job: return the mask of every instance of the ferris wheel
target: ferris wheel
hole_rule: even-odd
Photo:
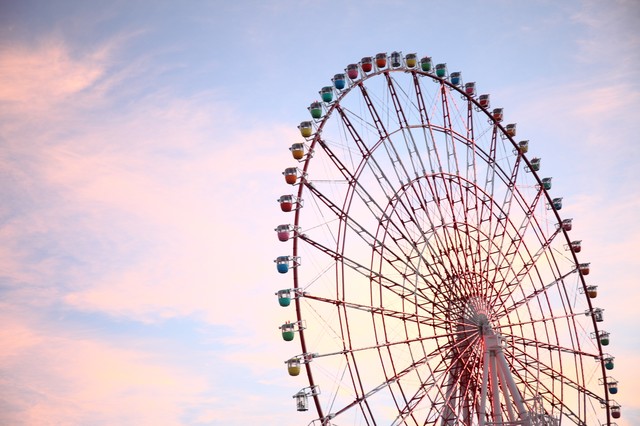
[[[310,119],[299,124],[301,139],[289,148],[297,164],[284,170],[285,181],[293,188],[277,200],[286,219],[275,229],[284,253],[275,259],[278,272],[285,274],[288,285],[275,293],[288,318],[279,328],[292,356],[284,360],[297,391],[292,395],[297,411],[310,411],[313,425],[612,425],[622,409],[611,397],[618,392],[618,382],[610,375],[615,359],[604,351],[611,338],[601,327],[604,310],[596,306],[597,286],[587,281],[591,265],[578,259],[582,241],[571,239],[572,219],[560,217],[564,199],[552,195],[552,179],[541,175],[542,160],[529,154],[536,144],[516,139],[516,123],[503,124],[504,109],[491,107],[489,94],[478,95],[475,82],[463,82],[461,72],[449,72],[445,63],[435,64],[430,57],[394,52],[364,58],[333,77],[332,84],[319,90],[320,99],[309,106]]]

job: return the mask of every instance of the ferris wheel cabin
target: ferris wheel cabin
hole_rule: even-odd
[[[360,62],[360,65],[363,72],[367,73],[372,71],[373,67],[373,59],[370,57],[363,57]]]
[[[298,209],[302,207],[301,199],[299,199],[295,196],[291,194],[286,194],[288,195],[283,195],[277,200],[280,205],[281,210],[284,212],[290,212]]]
[[[490,107],[490,95],[488,94],[481,94],[478,98],[478,102],[481,107],[487,109]]]
[[[417,64],[417,55],[414,53],[408,53],[405,58],[406,66],[409,68],[415,68]]]
[[[301,135],[305,138],[306,138],[310,137],[313,133],[313,123],[310,121],[304,121],[299,124],[298,128],[300,131]]]
[[[291,376],[297,376],[300,374],[301,368],[301,363],[299,358],[291,358],[287,362],[286,361],[288,374]]]
[[[401,66],[402,64],[402,58],[400,53],[395,51],[391,53],[390,57],[391,67],[393,68],[397,68]]]
[[[420,63],[422,71],[428,72],[431,71],[432,67],[432,58],[427,56],[424,56],[420,61]]]
[[[614,368],[614,357],[610,355],[606,354],[602,356],[602,362],[603,362],[606,369],[609,370],[613,370]]]
[[[450,80],[452,84],[456,86],[460,86],[462,83],[462,81],[461,72],[452,72],[450,76]]]
[[[290,148],[290,150],[294,159],[298,160],[302,160],[304,158],[305,154],[305,147],[303,143],[294,143]]]
[[[465,83],[465,88],[464,90],[466,95],[474,97],[476,93],[476,86],[475,82],[467,82],[469,83]]]
[[[312,118],[316,120],[321,118],[322,116],[322,104],[316,101],[311,103],[308,109],[312,117]]]
[[[387,63],[387,54],[385,53],[379,53],[375,55],[375,62],[377,67],[380,68],[385,68]]]
[[[620,405],[614,402],[613,401],[611,406],[610,407],[611,418],[617,419],[621,417],[621,409]]]
[[[326,103],[332,102],[333,98],[333,87],[331,86],[325,86],[319,92],[323,101]]]

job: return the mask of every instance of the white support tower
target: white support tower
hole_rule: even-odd
[[[546,414],[542,409],[540,398],[529,400],[531,406],[527,405],[517,386],[503,352],[501,340],[491,327],[485,314],[479,314],[478,317],[482,332],[484,346],[483,377],[481,397],[479,426],[558,426],[558,420]],[[491,404],[491,413],[487,413],[487,404]],[[502,418],[506,411],[506,418]]]

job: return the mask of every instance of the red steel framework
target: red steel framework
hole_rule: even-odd
[[[302,354],[293,358],[304,364],[309,385],[296,394],[299,412],[307,410],[306,399],[311,396],[317,417],[315,424],[330,425],[334,419],[352,419],[359,424],[464,425],[504,425],[609,424],[620,415],[620,406],[610,399],[606,373],[612,359],[602,352],[610,336],[598,328],[602,310],[593,306],[585,277],[589,271],[570,248],[569,228],[560,217],[561,199],[551,197],[549,187],[538,175],[538,166],[527,157],[526,141],[515,142],[515,124],[509,130],[501,124],[502,109],[491,111],[465,85],[405,57],[399,64],[394,51],[391,62],[365,73],[364,61],[348,70],[357,78],[335,75],[332,99],[322,103],[322,115],[311,123],[314,132],[304,134],[306,147],[295,200],[291,261],[296,322]]]

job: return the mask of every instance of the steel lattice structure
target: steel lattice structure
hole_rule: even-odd
[[[275,229],[290,252],[276,259],[279,272],[292,274],[293,287],[277,292],[281,306],[295,305],[295,318],[281,326],[284,340],[299,340],[301,351],[287,360],[290,375],[297,376],[303,366],[308,382],[295,396],[299,412],[312,408],[318,414],[315,424],[502,425],[612,424],[621,409],[610,397],[618,383],[606,374],[613,366],[613,358],[602,350],[609,342],[609,333],[600,329],[603,310],[593,305],[598,290],[587,282],[590,265],[579,261],[580,242],[569,239],[573,221],[561,218],[562,198],[551,196],[551,178],[540,178],[541,159],[529,156],[529,142],[516,140],[516,124],[503,125],[503,109],[490,107],[488,95],[477,96],[475,83],[463,83],[461,73],[448,73],[445,63],[433,66],[431,59],[393,52],[352,64],[319,93],[322,99],[308,107],[313,119],[299,124],[302,140],[290,148],[299,165],[285,169],[285,180],[297,190],[277,200],[291,221]]]

